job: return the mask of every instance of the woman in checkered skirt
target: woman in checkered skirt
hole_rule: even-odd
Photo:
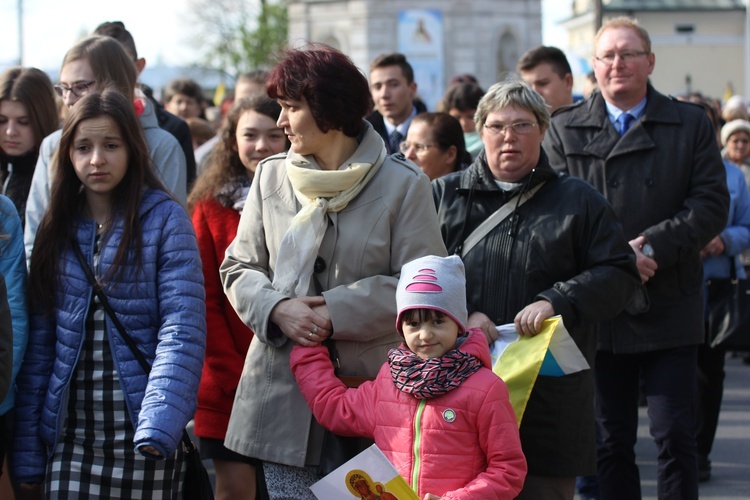
[[[12,465],[14,477],[27,492],[39,491],[43,483],[48,498],[109,498],[168,499],[179,497],[183,466],[180,446],[181,433],[194,412],[205,347],[205,305],[200,258],[191,222],[185,211],[164,189],[154,175],[143,136],[132,102],[114,90],[86,94],[73,108],[65,124],[56,158],[56,175],[50,206],[39,228],[31,261],[29,286],[33,312],[27,353],[18,380],[17,422]],[[153,368],[148,376],[97,299],[72,246],[78,246],[124,328]]]

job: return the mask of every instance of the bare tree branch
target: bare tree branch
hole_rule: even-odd
[[[195,32],[200,34],[195,39],[194,46],[200,50],[205,64],[235,76],[254,69],[270,66],[274,57],[286,44],[288,28],[287,11],[283,1],[271,2],[264,0],[188,0],[190,22],[195,26]]]

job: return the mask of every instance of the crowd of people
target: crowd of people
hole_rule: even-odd
[[[595,37],[591,93],[575,101],[572,71],[562,50],[537,46],[518,59],[518,76],[483,88],[471,74],[454,77],[434,113],[421,102],[412,67],[403,54],[384,54],[372,60],[367,78],[344,53],[319,43],[283,52],[273,68],[240,75],[231,98],[214,108],[197,82],[179,78],[163,89],[161,102],[138,78],[146,63],[122,22],[105,22],[66,52],[56,85],[39,69],[14,67],[0,76],[0,451],[15,498],[180,498],[186,468],[182,432],[192,419],[202,458],[213,461],[216,499],[311,499],[309,487],[344,460],[330,450],[344,443],[356,454],[374,441],[421,499],[567,499],[636,499],[642,494],[634,450],[640,402],[648,405],[649,430],[658,449],[658,498],[697,500],[699,483],[711,477],[711,452],[721,405],[726,350],[707,341],[705,282],[710,279],[747,276],[750,252],[750,120],[741,97],[722,106],[698,93],[671,99],[649,83],[655,60],[648,32],[630,17],[607,20]],[[500,325],[513,323],[520,336],[538,336],[545,320],[558,315],[590,368],[563,376],[538,375],[519,423],[506,384],[493,372],[490,351]]]

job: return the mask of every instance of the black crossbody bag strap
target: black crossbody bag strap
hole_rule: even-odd
[[[91,266],[86,262],[85,258],[76,242],[72,241],[71,244],[81,267],[99,300],[120,334],[120,336],[126,343],[147,375],[151,370],[151,366],[141,352],[120,321],[117,317],[101,287],[94,276]],[[183,429],[182,441],[187,452],[191,451],[195,446],[186,430]]]

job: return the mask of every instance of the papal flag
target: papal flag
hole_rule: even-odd
[[[220,107],[226,95],[226,86],[222,80],[216,87],[213,99],[214,106]]]
[[[724,92],[723,101],[725,104],[734,94],[733,87],[731,83],[732,82],[727,82]]]
[[[499,337],[491,346],[493,370],[506,384],[509,390],[511,403],[514,408],[519,427],[533,387],[538,375],[559,377],[591,368],[563,324],[562,318],[558,315],[544,321],[540,333],[533,337],[518,335],[513,324],[497,326]]]

